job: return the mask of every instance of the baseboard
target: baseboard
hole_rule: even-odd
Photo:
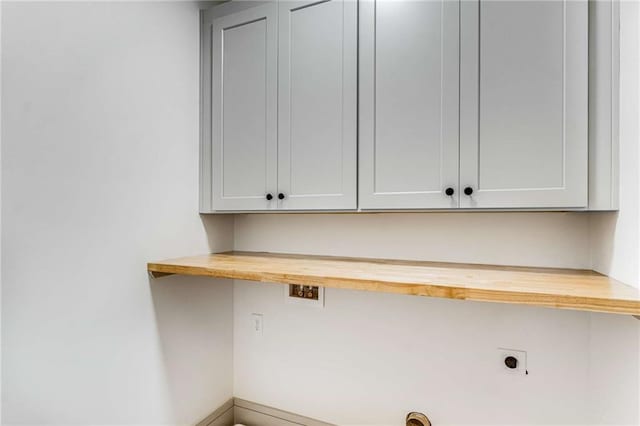
[[[233,398],[228,401],[195,426],[232,426],[238,423],[248,426],[335,426],[335,425],[295,414],[253,402],[237,398]]]
[[[234,398],[234,406],[235,422],[244,424],[246,426],[336,426],[331,424],[281,410],[238,398]]]
[[[232,398],[219,407],[204,419],[196,424],[196,426],[232,426],[235,424],[234,419],[234,398]]]

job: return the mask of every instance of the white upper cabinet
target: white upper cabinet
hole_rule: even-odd
[[[588,204],[588,2],[575,0],[537,1],[470,0],[462,2],[461,19],[461,71],[460,206],[464,208],[583,208]]]
[[[275,194],[277,187],[277,6],[273,2],[239,11],[229,7],[231,13],[212,19],[210,27],[212,32],[211,128],[212,142],[212,183],[213,205],[216,210],[263,210],[276,207]],[[268,193],[272,193],[272,201],[267,200]]]
[[[210,9],[204,15],[204,27],[211,27],[211,36],[203,34],[203,75],[211,75],[211,82],[203,81],[203,107],[201,195],[201,211],[326,210],[357,209],[357,2],[349,0],[323,0],[325,1],[231,2]]]
[[[364,0],[360,2],[359,52],[360,56],[359,151],[359,206],[364,209],[425,209],[458,207],[458,167],[459,25],[459,2],[448,0],[419,1]],[[454,194],[447,196],[447,188]]]
[[[280,208],[288,210],[319,209],[355,209],[357,202],[356,190],[357,175],[357,2],[350,0],[319,1],[282,1],[279,5],[279,82],[278,191],[286,198],[279,200]]]
[[[230,1],[207,10],[202,16],[201,183],[201,212],[265,211],[430,210],[438,209],[611,210],[617,209],[619,13],[617,0],[423,0],[276,0],[272,1]]]

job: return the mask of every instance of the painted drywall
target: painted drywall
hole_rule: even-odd
[[[590,321],[589,336],[590,346],[588,351],[589,357],[589,410],[592,423],[607,425],[640,425],[640,400],[639,395],[640,389],[640,334],[638,320],[632,317],[592,313]]]
[[[640,211],[639,207],[640,193],[640,176],[638,170],[640,159],[638,147],[640,112],[639,106],[640,96],[639,75],[640,41],[638,27],[640,20],[640,7],[638,2],[620,1],[620,115],[619,132],[620,154],[620,209],[619,213],[591,214],[589,223],[591,256],[593,268],[633,286],[640,287]],[[626,424],[635,425],[640,424],[640,322],[632,318],[591,313],[590,328],[590,358],[589,379],[591,419],[596,423],[617,425]]]
[[[392,258],[399,259],[445,261],[512,265],[584,268],[589,266],[588,216],[580,213],[390,213],[386,214],[333,214],[237,215],[235,225],[235,248],[239,250],[245,249],[295,253]]]
[[[234,392],[237,397],[257,401],[341,425],[402,425],[403,415],[412,410],[425,411],[436,424],[605,424],[632,425],[638,423],[638,328],[637,320],[629,317],[483,303],[476,303],[326,289],[326,308],[318,309],[285,304],[282,286],[237,281],[234,290]],[[577,213],[543,213],[415,214],[321,215],[237,215],[235,222],[235,249],[265,251],[581,268],[591,266],[589,215]],[[500,366],[498,347],[527,350],[530,374],[525,378],[508,375]],[[252,312],[264,314],[263,336],[254,335],[250,318]]]
[[[403,425],[404,415],[413,410],[425,412],[436,425],[588,424],[586,402],[588,357],[578,355],[588,349],[588,314],[553,310],[330,289],[325,290],[326,307],[321,309],[285,304],[283,289],[278,285],[237,281],[234,290],[234,371],[236,396],[341,425]],[[528,350],[528,376],[514,376],[501,366],[499,347]],[[254,312],[264,314],[263,336],[254,335],[249,315]]]
[[[402,425],[404,414],[415,409],[427,413],[436,424],[586,424],[588,420],[589,314],[580,312],[326,289],[326,308],[317,309],[285,304],[282,286],[236,282],[234,292],[234,395],[342,425]],[[546,266],[586,267],[589,261],[587,215],[567,213],[523,213],[319,215],[241,215],[235,219],[235,249],[417,259]],[[501,369],[499,347],[527,350],[530,375],[516,378]],[[264,314],[264,333],[260,338],[252,334],[250,313]]]
[[[591,262],[594,269],[636,287],[640,287],[640,177],[638,163],[640,159],[638,141],[640,137],[639,124],[640,111],[639,106],[640,97],[638,76],[640,72],[639,60],[640,54],[640,45],[638,27],[640,9],[637,2],[620,1],[620,77],[619,122],[619,153],[620,161],[619,182],[620,204],[619,213],[610,213],[590,214],[590,234]]]
[[[2,373],[2,424],[194,424],[232,395],[232,283],[174,276],[155,281],[148,279],[144,264],[149,260],[232,248],[232,217],[200,218],[198,214],[198,130],[199,10],[193,2],[2,2]]]
[[[582,213],[325,215],[247,215],[237,217],[233,239],[233,217],[206,217],[203,223],[197,215],[197,9],[191,3],[4,3],[2,18],[2,138],[3,424],[63,423],[68,424],[194,423],[231,395],[232,370],[237,396],[342,424],[399,425],[408,409],[425,410],[438,424],[589,423],[597,414],[599,422],[638,424],[632,409],[637,382],[636,324],[629,318],[540,309],[328,289],[326,309],[317,310],[284,304],[281,286],[236,282],[232,308],[232,285],[203,279],[170,277],[150,283],[142,267],[147,260],[228,248],[546,266],[589,267],[599,224]],[[498,345],[528,350],[530,375],[525,378],[504,375],[496,358]],[[249,315],[255,311],[265,314],[264,334],[257,338],[250,332]],[[610,265],[625,267],[624,253],[616,250]],[[613,349],[601,353],[602,343]]]
[[[2,417],[2,405],[1,401],[2,389],[2,371],[1,367],[2,363],[2,288],[2,261],[1,263],[2,255],[2,205],[2,174],[0,170],[0,424]],[[2,161],[2,101],[1,103],[2,95],[2,80],[1,76],[2,64],[2,56],[0,52],[0,166]],[[2,21],[2,2],[0,2],[0,26]],[[0,28],[0,51],[1,53],[2,39],[2,32]]]

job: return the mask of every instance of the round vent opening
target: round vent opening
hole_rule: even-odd
[[[412,412],[407,415],[406,420],[406,426],[431,426],[431,423],[427,416],[421,413],[416,412]]]

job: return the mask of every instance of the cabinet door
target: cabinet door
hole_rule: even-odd
[[[362,209],[411,209],[454,208],[458,206],[458,199],[459,51],[459,2],[447,0],[421,1],[364,0],[360,4],[360,130],[359,143],[360,155],[359,204]],[[454,189],[453,197],[445,195],[446,188]]]
[[[471,196],[461,195],[461,207],[480,208],[550,208],[583,207],[587,205],[588,140],[587,136],[588,4],[586,0],[529,1],[481,0],[462,2],[461,31],[461,134],[460,187],[473,189]]]
[[[213,19],[212,28],[212,178],[213,205],[215,210],[264,210],[276,207],[275,195],[277,183],[277,4],[267,3]],[[275,196],[271,202],[266,199],[267,192]],[[239,7],[230,2],[228,8]]]
[[[350,0],[329,0],[325,1],[281,1],[279,7],[279,129],[278,154],[278,192],[283,194],[285,198],[278,202],[280,208],[286,210],[315,209],[356,209],[357,133],[357,2]]]

